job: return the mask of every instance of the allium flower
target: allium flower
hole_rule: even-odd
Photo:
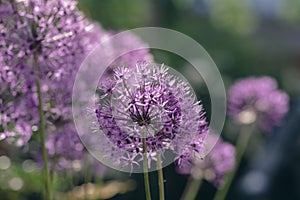
[[[236,83],[229,89],[228,98],[228,111],[229,115],[239,122],[247,124],[252,123],[256,121],[259,127],[263,130],[268,132],[271,131],[272,127],[276,125],[279,125],[288,110],[288,103],[289,99],[288,95],[284,92],[277,89],[277,84],[275,80],[269,77],[262,77],[260,78],[251,77],[240,80]]]
[[[36,81],[36,76],[40,77],[43,96],[43,107],[48,125],[54,125],[62,121],[69,120],[71,116],[71,94],[74,78],[81,61],[94,46],[99,43],[102,33],[100,28],[86,20],[82,14],[76,9],[76,1],[70,0],[32,0],[16,1],[2,0],[0,7],[0,80],[1,86],[0,97],[2,105],[0,119],[2,132],[1,139],[9,138],[8,141],[12,141],[18,137],[17,144],[21,145],[25,144],[30,138],[32,127],[36,127],[38,123],[38,105]]]
[[[183,174],[189,174],[195,179],[205,179],[210,182],[214,184],[217,188],[221,185],[224,180],[224,175],[233,170],[235,165],[235,150],[234,146],[229,143],[224,142],[220,137],[217,142],[213,148],[206,157],[202,158],[201,154],[194,154],[190,152],[190,160],[186,160],[178,165],[177,169],[178,173]],[[218,137],[214,135],[208,135],[207,142],[206,140],[205,146],[212,145],[213,138]]]
[[[102,94],[100,97],[100,102],[96,110],[99,126],[112,145],[107,150],[108,156],[112,154],[117,164],[138,165],[138,161],[145,152],[149,161],[149,167],[151,161],[156,160],[156,153],[171,150],[180,158],[184,149],[189,148],[196,152],[200,151],[202,146],[201,142],[192,144],[191,141],[195,136],[204,137],[207,127],[202,106],[199,102],[196,101],[196,97],[187,81],[182,78],[163,65],[159,66],[145,62],[138,62],[135,67],[119,67],[114,70],[114,81],[103,83],[100,87]],[[142,138],[146,139],[146,148],[144,153]]]
[[[16,1],[2,0],[0,10],[1,19],[0,24],[1,29],[0,39],[1,51],[3,58],[5,64],[16,68],[21,68],[26,66],[28,60],[33,60],[35,55],[38,55],[38,60],[42,71],[41,75],[48,76],[55,76],[55,78],[59,78],[56,73],[64,74],[68,74],[71,66],[77,63],[77,59],[74,59],[74,56],[84,56],[86,49],[87,41],[82,39],[82,36],[87,34],[90,24],[76,8],[77,2],[73,0],[60,0],[56,1],[52,0],[32,0]],[[26,70],[29,74],[34,68],[30,65]]]

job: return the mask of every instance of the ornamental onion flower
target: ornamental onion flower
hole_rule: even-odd
[[[207,156],[203,158],[200,154],[191,154],[190,160],[186,160],[185,162],[180,163],[177,168],[177,172],[181,174],[187,174],[191,175],[193,179],[204,179],[212,183],[218,188],[224,181],[224,175],[225,175],[233,170],[235,166],[235,150],[234,146],[229,143],[224,141],[220,137],[213,148],[210,152],[209,152]],[[215,140],[211,139],[218,136],[215,135],[208,135],[207,142],[206,140],[205,146],[210,145]]]
[[[90,50],[98,43],[102,34],[101,28],[85,19],[81,12],[76,8],[77,1],[71,0],[34,0],[14,1],[2,0],[0,7],[0,63],[1,67],[0,72],[0,84],[1,82],[0,100],[2,104],[0,117],[1,129],[1,138],[11,142],[15,142],[19,145],[23,145],[27,143],[30,138],[32,130],[39,123],[38,110],[38,99],[36,81],[37,75],[41,80],[41,88],[43,96],[43,108],[48,127],[71,119],[71,94],[74,77],[81,62]]]
[[[258,126],[264,131],[270,132],[274,125],[275,126],[280,124],[284,116],[288,110],[288,104],[289,98],[287,94],[281,90],[277,89],[277,84],[275,80],[269,77],[262,77],[258,78],[254,77],[250,77],[238,81],[229,89],[228,96],[228,114],[232,117],[237,121],[241,123],[247,124],[257,122]]]
[[[191,142],[195,136],[201,138],[205,136],[207,129],[207,125],[202,105],[196,99],[196,97],[187,81],[173,71],[168,66],[152,64],[148,62],[139,62],[133,67],[120,66],[114,69],[114,78],[107,82],[100,82],[99,90],[100,98],[96,113],[99,126],[103,133],[111,144],[103,147],[107,152],[107,156],[114,160],[117,165],[138,165],[144,153],[148,159],[150,168],[151,161],[156,161],[156,155],[170,150],[174,153],[177,159],[184,160],[183,151],[188,148],[192,151],[199,152],[202,147],[202,141]],[[146,147],[143,147],[143,139],[145,137]]]

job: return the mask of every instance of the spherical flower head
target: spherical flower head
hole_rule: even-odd
[[[182,174],[190,174],[193,178],[198,179],[205,179],[213,184],[218,188],[224,181],[224,175],[225,175],[233,170],[235,166],[235,150],[234,146],[229,143],[222,140],[221,138],[217,139],[217,136],[213,134],[208,134],[204,148],[213,145],[213,141],[217,140],[217,142],[210,152],[204,157],[201,156],[201,154],[194,154],[190,152],[190,159],[183,162],[177,167],[177,171]]]
[[[45,119],[52,125],[56,123],[60,120],[69,120],[71,117],[71,95],[74,78],[82,60],[88,54],[91,49],[99,43],[102,30],[99,26],[86,20],[82,14],[76,7],[78,1],[72,0],[32,0],[16,1],[2,0],[0,7],[0,82],[1,85],[0,96],[3,106],[0,119],[1,127],[1,138],[11,142],[15,139],[17,144],[26,144],[30,138],[32,126],[36,127],[39,123],[38,114],[38,103],[36,81],[37,75],[41,80],[41,88],[43,95],[43,107],[45,114]],[[38,66],[41,70],[36,70]]]
[[[288,110],[288,106],[289,98],[287,94],[277,88],[277,84],[275,80],[269,77],[262,77],[258,78],[254,77],[250,77],[238,81],[229,89],[228,96],[228,111],[229,115],[239,122],[243,124],[249,124],[257,122],[258,127],[262,129],[263,131],[270,132],[273,127],[280,124],[283,118]]]
[[[0,42],[1,52],[6,65],[17,67],[21,63],[26,63],[26,61],[34,59],[33,57],[37,55],[39,61],[43,72],[49,74],[53,74],[64,65],[64,66],[76,64],[77,59],[73,59],[76,55],[82,57],[85,52],[87,42],[81,39],[82,35],[86,35],[89,31],[88,29],[90,24],[76,8],[77,2],[73,0],[35,0],[13,1],[4,0],[1,4],[0,11],[1,20],[0,23]]]
[[[33,0],[15,1],[3,0],[0,6],[0,59],[4,66],[9,66],[11,74],[17,74],[22,82],[19,87],[23,87],[23,92],[27,94],[31,92],[36,80],[36,75],[38,75],[43,83],[47,85],[50,91],[57,90],[72,90],[72,87],[75,75],[81,63],[85,57],[96,45],[100,43],[100,37],[104,34],[101,28],[96,24],[89,22],[77,8],[77,0]],[[41,70],[36,70],[38,66]]]
[[[114,70],[114,82],[99,87],[103,89],[99,104],[96,112],[100,128],[112,144],[114,150],[119,152],[116,163],[126,162],[130,159],[134,158],[139,159],[145,152],[150,162],[156,159],[157,152],[162,153],[166,150],[172,150],[178,157],[182,154],[184,149],[190,148],[199,152],[200,144],[195,144],[191,145],[191,140],[196,136],[200,137],[205,135],[207,126],[202,105],[196,101],[196,97],[187,81],[166,66],[153,64],[146,62],[138,62],[135,67],[119,67]],[[146,142],[146,149],[143,148],[143,137]]]

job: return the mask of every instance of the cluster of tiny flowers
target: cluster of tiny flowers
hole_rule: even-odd
[[[238,81],[229,89],[228,96],[228,111],[229,115],[239,122],[244,124],[248,124],[252,123],[257,122],[258,126],[264,131],[269,132],[275,126],[280,124],[284,116],[288,110],[288,105],[289,97],[285,92],[278,90],[276,81],[269,77],[262,77],[258,78],[254,77],[250,77]]]
[[[1,67],[0,74],[0,82],[2,87],[0,92],[1,106],[1,114],[0,118],[2,129],[1,139],[6,139],[19,145],[23,145],[27,143],[30,138],[32,130],[38,125],[38,103],[36,81],[37,75],[41,80],[41,88],[43,95],[43,108],[45,112],[45,118],[53,125],[69,120],[71,116],[71,101],[72,81],[79,66],[84,57],[95,44],[95,39],[101,35],[98,27],[86,20],[82,14],[76,9],[77,2],[72,0],[34,0],[14,1],[2,0],[0,7],[0,63]]]
[[[234,169],[235,165],[235,150],[234,146],[226,142],[219,138],[216,144],[206,157],[202,158],[201,154],[191,154],[190,160],[186,160],[178,165],[177,169],[178,173],[183,174],[189,174],[195,179],[204,179],[212,183],[218,188],[224,181],[224,175],[225,175]],[[212,138],[216,138],[217,136],[208,134],[206,141],[204,146],[212,145]]]
[[[158,152],[162,152],[167,149],[171,150],[179,157],[188,146],[198,152],[202,145],[197,143],[190,145],[191,141],[196,135],[200,135],[204,137],[207,124],[205,120],[203,109],[200,103],[196,102],[196,98],[189,84],[178,76],[171,74],[170,69],[163,65],[159,66],[145,62],[138,62],[135,67],[119,67],[114,70],[114,79],[100,84],[100,102],[96,111],[98,121],[100,128],[108,139],[113,144],[112,148],[108,150],[118,164],[122,164],[122,161],[127,161],[123,164],[128,164],[127,160],[137,160],[142,157],[144,152],[147,156],[150,164],[151,160],[155,160],[155,156]],[[146,147],[143,148],[142,138],[145,138]]]
[[[20,67],[26,63],[24,61],[33,59],[36,53],[43,72],[41,75],[55,76],[59,79],[59,69],[62,70],[61,64],[67,68],[65,74],[71,68],[66,66],[77,64],[74,60],[75,55],[85,54],[87,42],[81,38],[88,31],[90,24],[76,8],[77,2],[73,0],[63,0],[56,1],[52,0],[46,1],[33,0],[13,1],[3,0],[0,9],[1,19],[0,24],[1,28],[0,45],[5,48],[1,48],[3,59],[8,66]]]

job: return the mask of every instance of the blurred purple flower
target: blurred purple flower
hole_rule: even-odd
[[[206,157],[202,158],[201,154],[195,154],[191,152],[186,152],[189,153],[190,159],[180,163],[177,168],[177,172],[181,174],[189,174],[195,179],[205,179],[214,184],[217,188],[223,183],[224,179],[224,175],[233,170],[235,166],[235,150],[234,146],[229,143],[224,142],[220,137],[217,142],[213,148]],[[206,135],[208,136],[205,146],[212,145],[212,141],[216,139],[217,136],[213,135]]]
[[[108,41],[111,47],[110,51],[112,51],[111,55],[117,55],[121,53],[119,52],[125,52],[127,53],[123,54],[119,57],[115,57],[115,58],[114,62],[110,65],[113,67],[120,66],[122,65],[127,67],[134,66],[135,66],[136,62],[143,61],[147,61],[149,62],[153,60],[152,56],[149,52],[149,48],[148,44],[144,43],[140,38],[133,34],[129,32],[128,32],[117,39],[112,37],[118,33],[114,31],[110,31],[106,33],[109,36]],[[138,50],[131,51],[127,52],[128,49],[137,48],[138,46]],[[103,40],[105,40],[105,37],[103,37]],[[109,38],[111,37],[112,39]]]
[[[101,41],[108,43],[108,48],[105,49],[107,55],[111,55],[109,56],[114,60],[110,65],[105,71],[100,80],[99,86],[107,85],[107,82],[111,83],[111,81],[114,77],[114,70],[119,66],[123,66],[128,68],[135,67],[136,63],[142,61],[153,62],[153,57],[150,53],[148,44],[144,43],[140,38],[133,34],[128,32],[120,37],[114,37],[114,35],[118,33],[114,31],[108,31],[101,37]],[[138,50],[129,51],[129,49],[135,49],[138,48]]]
[[[43,106],[48,127],[66,120],[70,120],[71,116],[71,95],[74,78],[81,62],[87,54],[95,45],[99,43],[102,32],[101,28],[85,19],[81,12],[76,8],[77,1],[71,0],[32,0],[16,1],[2,0],[0,7],[0,80],[1,88],[0,93],[1,109],[0,120],[2,131],[1,138],[11,142],[16,141],[18,145],[23,145],[27,143],[30,138],[32,127],[36,127],[38,123],[38,110],[37,89],[35,84],[37,74],[41,79],[41,85],[43,96]],[[35,65],[39,65],[40,69],[40,73],[35,69]]]
[[[100,85],[102,91],[102,95],[96,112],[100,128],[112,144],[112,148],[108,146],[107,152],[109,152],[107,156],[112,155],[116,162],[127,165],[130,160],[131,165],[136,165],[138,160],[143,156],[142,138],[146,137],[146,152],[149,162],[156,159],[154,155],[158,152],[168,149],[173,151],[176,155],[180,156],[185,148],[190,148],[195,151],[199,151],[202,147],[200,143],[195,143],[191,145],[191,140],[197,135],[204,138],[207,128],[207,124],[204,116],[204,112],[201,104],[196,101],[196,97],[191,90],[191,86],[183,79],[179,76],[171,74],[170,69],[163,65],[159,66],[145,62],[138,62],[135,66],[125,67],[119,67],[114,69],[114,82],[102,82],[106,84]]]
[[[250,77],[238,81],[229,89],[228,96],[228,114],[232,117],[237,121],[241,123],[248,124],[256,122],[261,129],[265,131],[270,132],[273,126],[280,125],[281,122],[288,110],[288,103],[289,99],[288,95],[284,92],[277,89],[277,84],[275,80],[269,77],[262,77],[258,78],[254,77]]]

